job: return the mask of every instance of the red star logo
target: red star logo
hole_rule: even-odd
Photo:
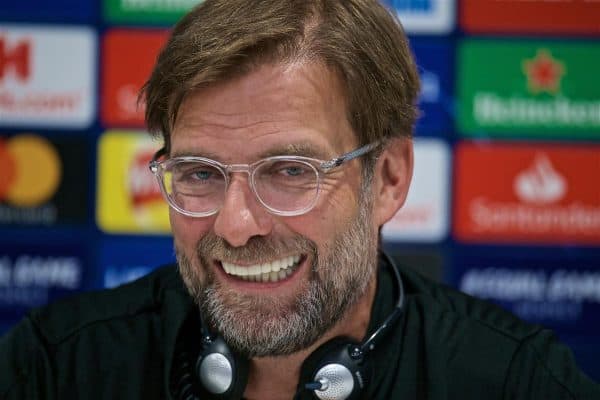
[[[542,92],[546,92],[554,95],[560,88],[560,81],[566,70],[563,63],[552,57],[549,51],[545,49],[539,49],[535,57],[531,59],[524,60],[523,65],[523,71],[527,77],[528,85],[530,91],[535,94]]]

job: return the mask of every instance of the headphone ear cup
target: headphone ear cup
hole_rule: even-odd
[[[229,347],[221,337],[219,336],[205,344],[196,362],[195,371],[199,381],[205,390],[209,392],[217,399],[230,400],[241,399],[247,383],[249,364],[248,360],[232,352]]]
[[[339,337],[326,342],[314,351],[305,361],[302,366],[299,390],[307,390],[306,384],[321,383],[321,389],[313,390],[313,395],[322,400],[356,400],[361,398],[362,392],[371,378],[371,371],[368,364],[361,358],[355,359],[350,356],[350,350],[360,345],[348,338]]]

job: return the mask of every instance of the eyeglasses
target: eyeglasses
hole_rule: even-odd
[[[379,145],[377,141],[327,161],[301,156],[275,156],[262,159],[251,164],[223,164],[217,161],[202,157],[179,157],[158,161],[164,154],[164,149],[157,152],[149,165],[150,170],[156,176],[163,194],[170,206],[182,214],[193,217],[206,217],[217,213],[224,203],[231,172],[243,172],[248,174],[250,187],[258,200],[270,213],[283,216],[294,216],[306,213],[314,207],[317,201],[323,176],[346,162],[363,155],[375,149]]]

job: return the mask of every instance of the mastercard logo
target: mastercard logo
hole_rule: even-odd
[[[0,201],[14,206],[25,207],[35,207],[47,202],[56,192],[61,180],[62,170],[61,160],[54,146],[45,138],[30,134],[24,134],[5,139],[0,138]]]

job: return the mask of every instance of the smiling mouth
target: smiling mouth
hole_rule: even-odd
[[[225,272],[232,277],[251,282],[278,282],[287,278],[297,269],[301,262],[302,257],[298,255],[286,257],[276,260],[259,264],[249,265],[239,265],[222,261],[221,264]]]

